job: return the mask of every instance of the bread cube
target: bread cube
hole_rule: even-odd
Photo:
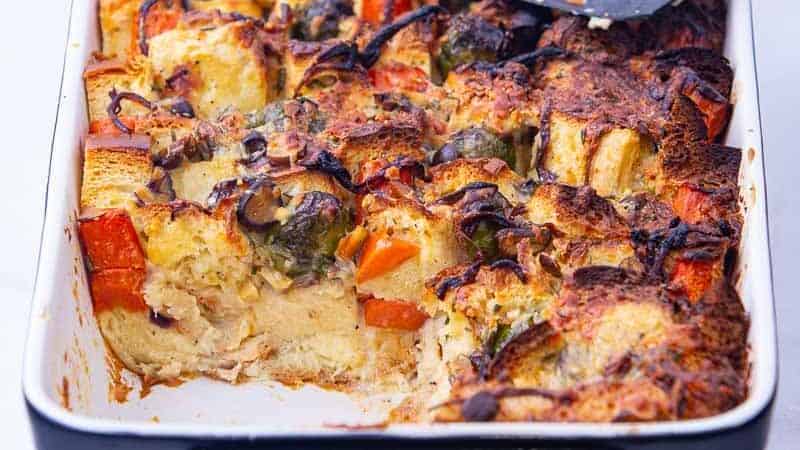
[[[466,159],[462,158],[432,167],[430,173],[432,180],[426,186],[424,197],[426,202],[432,202],[473,182],[486,182],[496,184],[501,194],[514,204],[520,203],[522,199],[517,187],[525,181],[518,175],[504,162],[498,159]]]
[[[96,61],[89,64],[84,73],[84,77],[90,120],[94,122],[108,118],[107,109],[111,101],[110,93],[115,90],[119,92],[133,92],[149,100],[156,100],[158,96],[154,89],[154,82],[153,73],[147,61],[139,58],[129,59],[130,60],[112,59]],[[121,103],[121,109],[118,116],[140,116],[150,113],[148,109],[137,103],[126,101]]]
[[[244,174],[243,166],[239,162],[239,157],[228,150],[215,153],[211,160],[193,162],[185,161],[177,168],[170,172],[174,189],[177,198],[194,202],[205,205],[207,200],[215,185],[221,181],[239,177]]]
[[[137,0],[99,0],[99,19],[102,36],[102,50],[104,55],[125,58],[128,54],[135,41],[134,33],[138,11],[141,1]]]
[[[580,186],[586,184],[587,172],[590,161],[589,150],[583,139],[585,122],[581,121],[559,113],[553,113],[549,123],[549,141],[547,147],[543,150],[544,154],[541,160],[541,166],[555,175],[557,180],[561,183],[573,186]]]
[[[599,239],[615,237],[627,239],[629,231],[624,220],[609,201],[598,196],[593,189],[587,186],[576,188],[560,184],[549,184],[538,185],[526,206],[526,218],[532,222],[540,225],[548,223],[552,224],[569,238],[594,238]]]
[[[211,28],[190,28],[183,26],[155,36],[149,40],[149,60],[152,64],[156,78],[162,85],[179,70],[186,70],[191,78],[198,80],[185,94],[199,118],[216,118],[224,108],[233,107],[244,112],[260,110],[277,95],[276,83],[270,61],[265,53],[264,46],[257,37],[256,25],[248,21],[238,21]]]
[[[149,150],[150,138],[144,135],[119,136],[99,135],[90,135],[87,139],[84,152],[84,162],[80,204],[82,209],[95,208],[125,208],[132,204],[134,199],[133,192],[149,183],[153,167]]]
[[[467,66],[449,72],[444,84],[446,90],[457,102],[457,106],[449,118],[449,130],[459,130],[479,126],[501,135],[509,135],[515,132],[525,131],[530,127],[538,125],[539,113],[536,102],[538,93],[532,89],[528,82],[530,74],[523,66],[511,63],[489,69],[478,66]]]

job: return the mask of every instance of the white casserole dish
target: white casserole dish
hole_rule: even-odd
[[[109,374],[105,347],[94,320],[75,224],[81,176],[81,143],[88,127],[82,73],[89,56],[100,44],[95,0],[73,2],[59,106],[51,158],[46,210],[25,360],[24,393],[35,415],[67,430],[104,435],[214,439],[327,439],[394,438],[405,440],[511,439],[560,441],[569,440],[644,439],[708,435],[738,428],[755,420],[772,403],[777,377],[775,326],[768,241],[765,181],[752,36],[752,0],[730,0],[725,52],[735,70],[734,95],[735,107],[726,143],[744,149],[739,183],[746,217],[736,283],[751,320],[749,339],[752,366],[748,399],[733,410],[717,416],[699,420],[637,424],[553,424],[549,423],[397,425],[382,429],[356,429],[331,426],[343,424],[362,425],[377,423],[387,409],[386,397],[355,401],[342,394],[308,387],[292,391],[282,386],[255,382],[237,386],[205,379],[193,380],[175,388],[155,387],[150,395],[140,400],[136,388],[125,403],[116,403],[109,394]],[[128,381],[135,385],[139,381],[132,377]]]

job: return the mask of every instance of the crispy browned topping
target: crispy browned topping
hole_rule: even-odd
[[[730,116],[733,70],[721,54],[725,13],[724,0],[685,0],[646,19],[613,23],[609,30],[589,29],[588,20],[509,0],[482,0],[467,7],[427,5],[403,14],[404,2],[383,2],[379,27],[351,14],[349,5],[330,17],[314,17],[329,5],[278,4],[266,20],[232,13],[189,11],[153,25],[165,8],[180,8],[179,2],[143,1],[130,61],[95,57],[84,73],[95,115],[86,148],[94,159],[94,178],[126,162],[133,151],[146,163],[105,187],[135,210],[136,225],[153,218],[176,228],[188,219],[221,220],[229,243],[250,254],[235,288],[252,297],[231,310],[263,307],[263,289],[275,294],[271,302],[326,280],[339,280],[355,291],[351,305],[369,328],[393,322],[365,314],[416,306],[425,331],[413,336],[409,323],[397,323],[420,348],[434,348],[447,384],[439,385],[414,367],[413,348],[402,348],[404,361],[361,372],[401,375],[422,386],[390,419],[414,421],[429,408],[429,389],[449,389],[449,399],[431,409],[435,421],[645,421],[705,417],[736,407],[747,395],[747,317],[731,281],[742,224],[737,182],[741,151],[718,144]],[[170,28],[221,32],[241,49],[248,70],[266,76],[269,93],[254,111],[240,111],[235,105],[216,105],[218,117],[210,118],[187,99],[212,97],[226,90],[203,60],[180,61],[150,74],[147,39]],[[276,380],[366,384],[351,366],[334,369],[280,369],[271,374]],[[170,316],[169,299],[150,313],[147,333],[184,332],[184,318]],[[226,299],[204,288],[201,313],[218,314]],[[315,276],[297,275],[298,255],[315,264]],[[315,41],[303,30],[319,28],[324,18],[326,34]],[[280,345],[255,358],[272,365]],[[226,359],[224,370],[242,362]]]

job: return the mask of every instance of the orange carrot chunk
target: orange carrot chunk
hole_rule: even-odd
[[[108,269],[134,269],[145,270],[145,259],[143,251],[140,245],[138,237],[127,211],[115,209],[106,211],[97,217],[81,219],[78,226],[80,236],[92,271],[96,271]]]
[[[356,281],[361,283],[379,276],[390,271],[409,259],[415,257],[419,252],[419,248],[417,245],[407,241],[391,237],[384,231],[376,233],[370,233],[365,242],[356,275]]]
[[[346,260],[352,259],[361,247],[368,235],[368,231],[364,227],[359,225],[355,229],[340,240],[337,249],[337,255]]]
[[[685,291],[690,301],[695,302],[701,298],[710,286],[713,280],[715,265],[715,261],[711,260],[696,261],[688,260],[677,261],[670,277],[671,284],[682,287]]]
[[[146,272],[141,269],[106,269],[90,273],[90,287],[95,313],[116,308],[121,308],[133,312],[148,310],[141,291],[145,280]]]
[[[418,309],[416,305],[412,303],[400,301],[369,298],[363,303],[365,319],[365,323],[369,326],[381,328],[387,328],[411,331],[418,330],[425,322],[428,318],[428,315]]]

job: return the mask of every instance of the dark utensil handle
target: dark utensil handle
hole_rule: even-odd
[[[652,14],[661,8],[672,2],[674,0],[524,0],[531,3],[554,8],[581,15],[619,20],[624,19],[647,16]]]

